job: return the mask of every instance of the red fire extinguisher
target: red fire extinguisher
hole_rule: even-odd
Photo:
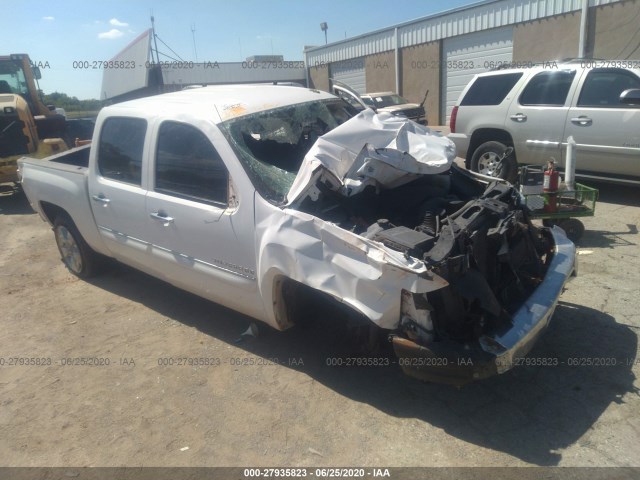
[[[557,193],[559,185],[559,172],[555,170],[555,163],[553,159],[548,162],[547,168],[544,173],[543,185],[543,189],[546,194],[547,201],[545,202],[544,211],[552,213],[557,211]]]

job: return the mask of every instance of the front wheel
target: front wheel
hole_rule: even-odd
[[[493,141],[482,143],[474,152],[470,164],[471,170],[488,176],[492,176],[504,179],[513,184],[517,178],[517,163],[514,152],[507,156],[501,163],[500,160],[504,155],[509,147],[501,142]]]
[[[69,271],[80,278],[88,278],[94,274],[97,254],[91,248],[82,237],[72,220],[67,215],[61,215],[56,218],[53,229],[58,249],[61,255],[61,259]]]

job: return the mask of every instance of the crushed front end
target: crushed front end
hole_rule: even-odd
[[[574,272],[575,248],[559,228],[552,230],[532,225],[520,194],[507,182],[475,174],[454,165],[455,147],[449,139],[418,124],[390,114],[364,110],[352,118],[336,114],[344,107],[330,99],[251,115],[227,122],[227,133],[263,195],[279,206],[256,215],[267,219],[259,225],[261,269],[282,272],[283,276],[326,294],[351,308],[374,331],[382,330],[391,341],[405,373],[422,379],[459,384],[507,371],[517,359],[526,354],[549,321],[564,284]],[[288,231],[285,246],[280,235]]]
[[[434,288],[424,293],[399,289],[401,299],[398,320],[389,336],[404,372],[420,379],[459,384],[505,372],[530,350],[536,339],[548,324],[565,283],[575,273],[575,247],[558,227],[552,230],[534,225],[521,196],[511,184],[470,172],[454,164],[455,150],[449,140],[413,123],[365,112],[322,137],[310,151],[290,192],[293,207],[353,233],[390,251],[400,252],[408,262],[416,261],[425,266],[423,273],[415,273],[431,280]],[[442,287],[433,284],[435,277]]]
[[[419,294],[403,291],[401,319],[398,330],[389,336],[404,373],[424,380],[460,384],[506,372],[528,353],[549,323],[565,283],[575,272],[575,247],[560,229],[537,228],[529,220],[514,189],[506,184],[494,184],[478,199],[469,201],[459,210],[443,219],[437,240],[432,248],[423,254],[424,260],[431,270],[450,284],[446,287],[429,293]]]

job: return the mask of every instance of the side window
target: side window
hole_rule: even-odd
[[[462,100],[460,106],[499,105],[522,76],[521,72],[516,73],[512,73],[491,75],[477,78]]]
[[[138,118],[118,117],[113,117],[106,120],[102,127],[99,143],[98,158],[98,168],[101,175],[107,178],[135,185],[141,185],[142,157],[147,124],[146,120]]]
[[[589,71],[582,88],[577,105],[580,107],[602,107],[613,108],[617,107],[628,108],[632,106],[621,104],[619,98],[621,93],[627,89],[640,88],[640,78],[627,71],[611,69],[601,69]]]
[[[228,200],[228,173],[221,158],[207,137],[199,130],[189,125],[170,121],[162,123],[159,130],[155,169],[155,191],[182,198],[206,203],[227,204]]]
[[[539,73],[531,79],[520,96],[519,104],[529,106],[563,106],[576,73],[575,69],[574,71],[552,71]]]

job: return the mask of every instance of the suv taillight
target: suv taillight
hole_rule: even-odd
[[[455,127],[458,109],[458,106],[454,106],[450,117],[450,125],[449,123],[450,129],[450,133],[455,133]]]

